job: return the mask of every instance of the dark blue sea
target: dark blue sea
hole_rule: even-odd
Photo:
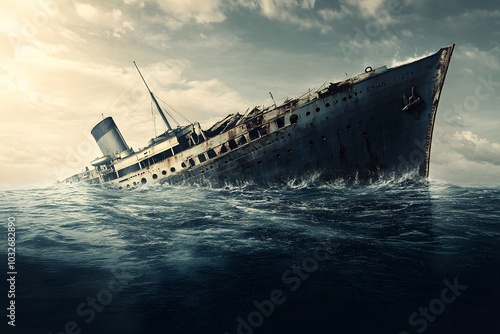
[[[196,333],[240,334],[279,333],[390,333],[394,334],[433,333],[500,333],[500,188],[458,186],[434,180],[424,181],[406,177],[364,184],[320,183],[313,178],[267,187],[248,184],[226,187],[156,185],[129,191],[82,185],[57,185],[42,189],[1,191],[0,216],[2,220],[2,320],[9,333],[77,334]],[[7,254],[8,218],[15,219],[15,299],[7,296],[11,288]],[[15,327],[9,324],[9,306],[15,300]]]

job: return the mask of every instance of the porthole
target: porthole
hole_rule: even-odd
[[[322,141],[325,141],[327,139],[325,138],[327,137],[323,136],[321,137]]]
[[[282,157],[280,156],[282,155],[278,154],[275,156],[279,159]]]
[[[325,105],[326,108],[329,108],[330,106],[329,102],[328,104],[327,102]]]
[[[294,114],[290,116],[290,122],[291,124],[295,124],[297,123],[299,118],[298,115]]]
[[[166,175],[168,173],[164,170],[162,170],[162,175]]]
[[[347,97],[343,97],[342,101],[343,100],[345,103],[347,101]]]
[[[339,101],[338,100],[334,100],[334,104],[338,104]]]
[[[292,154],[293,152],[290,148],[288,151],[289,154]]]
[[[172,172],[172,173],[176,171],[175,167],[171,167],[170,171]]]
[[[158,177],[158,175],[157,174],[154,174],[153,173],[152,178],[156,180]]]
[[[308,110],[306,113],[306,116],[310,116],[311,114],[310,110],[309,112]]]
[[[258,165],[261,166],[263,164],[262,161],[258,161]]]
[[[319,112],[321,110],[318,106],[315,110],[317,111],[315,112]]]
[[[185,162],[182,162],[181,165],[182,168],[186,168],[187,166]]]
[[[130,188],[130,184],[127,184],[126,187],[129,188]]]
[[[142,178],[141,181],[142,184],[146,184],[147,183],[147,179],[146,178]]]
[[[133,184],[135,186],[138,184],[134,181]]]

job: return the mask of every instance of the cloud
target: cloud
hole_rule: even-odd
[[[500,70],[500,62],[499,58],[500,54],[500,47],[496,47],[490,50],[478,49],[480,48],[470,45],[458,49],[456,56],[461,60],[465,60],[472,64],[476,63],[481,65],[481,67],[485,67],[491,70]]]
[[[366,16],[375,16],[380,9],[382,8],[386,1],[384,0],[344,0],[347,4],[358,9],[360,14]]]
[[[466,160],[485,163],[500,166],[500,144],[498,143],[492,142],[475,134],[470,131],[459,131],[454,134],[450,143],[454,149],[462,155]]]
[[[105,10],[88,3],[75,2],[74,4],[76,13],[80,18],[93,24],[91,32],[93,35],[120,37],[128,31],[134,31],[135,24],[133,20],[126,17],[120,9],[114,8],[109,10]]]
[[[236,0],[236,5],[249,10],[259,11],[261,15],[271,20],[277,20],[277,21],[298,26],[303,29],[307,30],[312,29],[317,29],[324,33],[331,31],[331,27],[320,19],[314,10],[315,8],[315,0],[304,0],[300,1],[296,0]]]
[[[220,0],[206,0],[202,1],[194,0],[157,0],[158,4],[165,14],[174,19],[179,23],[178,27],[184,23],[193,22],[202,24],[222,22],[226,18],[221,9],[222,4]]]

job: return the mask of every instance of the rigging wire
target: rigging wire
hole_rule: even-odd
[[[157,137],[156,120],[156,117],[154,111],[153,105],[153,101],[151,101],[150,106],[152,117],[154,133],[154,137]]]

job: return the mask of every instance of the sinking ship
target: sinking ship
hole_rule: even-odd
[[[321,180],[354,179],[365,180],[392,173],[416,172],[423,178],[428,177],[433,132],[438,105],[454,47],[453,45],[441,49],[436,53],[418,60],[395,67],[366,68],[364,73],[340,82],[326,84],[316,91],[309,92],[300,97],[286,100],[281,104],[254,108],[243,114],[231,114],[204,131],[198,122],[172,129],[166,114],[137,68],[168,131],[150,140],[145,148],[135,151],[128,146],[112,117],[103,118],[91,131],[103,155],[91,162],[92,167],[68,178],[65,182],[87,182],[93,184],[107,184],[124,189],[157,182],[186,183],[208,182],[219,185],[249,181],[260,183],[284,182],[315,172]]]

